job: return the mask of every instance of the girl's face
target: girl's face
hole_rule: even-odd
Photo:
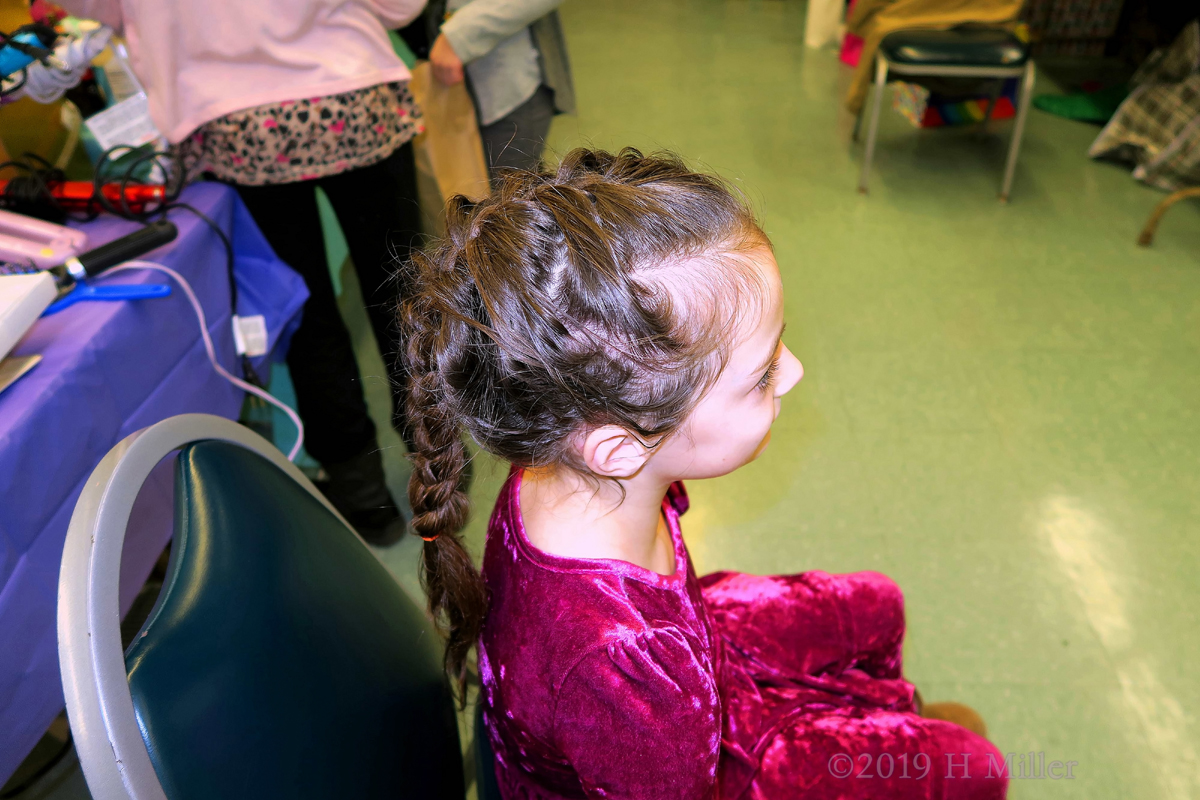
[[[747,324],[740,342],[732,352],[725,368],[713,387],[700,401],[681,429],[657,449],[646,466],[670,480],[710,478],[726,474],[755,459],[769,442],[771,425],[780,412],[782,397],[802,379],[803,367],[782,341],[783,324],[783,294],[779,269],[769,248],[760,248],[747,256],[767,287],[762,318]]]

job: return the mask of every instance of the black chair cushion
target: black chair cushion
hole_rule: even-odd
[[[885,36],[880,45],[880,51],[887,60],[897,65],[974,67],[1015,67],[1023,65],[1028,58],[1028,47],[1013,34],[1005,30],[981,28],[960,28],[948,30],[906,30],[894,32]]]
[[[176,485],[176,527],[168,578],[154,612],[126,654],[128,677],[137,715],[157,773],[169,799],[245,798],[464,798],[464,784],[456,717],[443,667],[441,641],[423,613],[349,529],[290,477],[259,455],[230,443],[207,441],[185,447],[179,456]]]

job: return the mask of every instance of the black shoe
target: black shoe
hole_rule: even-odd
[[[382,455],[377,442],[373,440],[362,452],[347,461],[322,465],[329,479],[315,484],[367,543],[380,547],[386,547],[398,542],[407,529],[407,521],[387,487],[383,470]]]

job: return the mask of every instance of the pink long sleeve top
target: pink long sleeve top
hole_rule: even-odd
[[[621,799],[626,800],[788,799],[823,800],[1003,800],[1007,779],[987,770],[1004,762],[990,742],[960,727],[914,714],[912,685],[902,678],[903,600],[897,585],[879,573],[755,576],[728,572],[696,577],[678,523],[688,503],[682,484],[673,484],[662,506],[674,545],[676,572],[665,576],[623,561],[560,557],[537,549],[525,535],[520,510],[521,471],[514,470],[498,499],[489,527],[483,570],[491,604],[479,645],[483,718],[496,758],[496,775],[505,800]],[[858,771],[870,760],[871,780],[844,771],[845,758]],[[947,756],[957,771],[946,779]]]
[[[410,78],[409,70],[394,52],[386,30],[403,26],[415,19],[426,3],[419,0],[57,0],[73,14],[107,23],[126,37],[132,69],[145,87],[151,116],[157,128],[172,142],[179,142],[200,125],[234,111],[305,97],[321,97]]]

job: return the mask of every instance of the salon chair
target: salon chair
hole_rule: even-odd
[[[999,197],[1002,203],[1008,201],[1035,78],[1035,67],[1026,44],[1006,30],[974,27],[960,27],[948,30],[904,30],[891,33],[884,37],[877,52],[874,94],[870,104],[867,138],[858,187],[860,193],[867,194],[869,173],[874,153],[880,112],[886,83],[892,76],[916,79],[934,77],[995,79],[996,83],[982,124],[986,127],[1005,79],[1016,78],[1020,80],[1017,108]],[[855,122],[853,138],[857,141],[866,104]]]
[[[76,506],[65,544],[59,583],[58,636],[64,694],[77,751],[89,789],[96,800],[212,798],[406,798],[463,800],[464,772],[453,699],[442,665],[442,644],[423,610],[406,595],[383,565],[307,479],[268,442],[240,425],[209,415],[181,415],[132,434],[111,450],[92,473]],[[133,502],[152,468],[176,450],[175,531],[166,580],[152,612],[127,650],[121,650],[118,577],[123,539]]]

